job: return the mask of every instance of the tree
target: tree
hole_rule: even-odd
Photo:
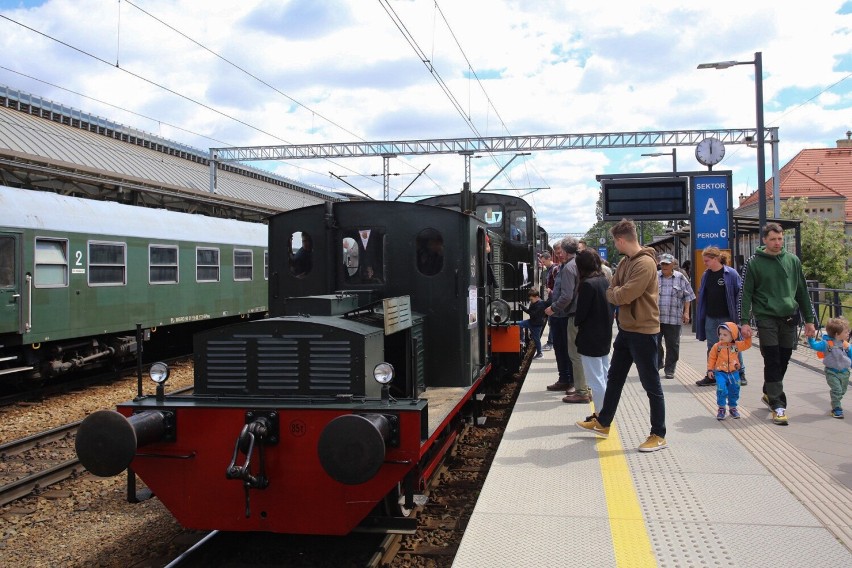
[[[800,233],[801,237],[803,270],[807,279],[817,281],[828,288],[844,288],[852,276],[852,272],[847,267],[847,260],[852,252],[852,246],[846,238],[843,225],[821,217],[804,214],[809,200],[805,197],[787,199],[782,206],[781,217],[788,219],[801,219]]]

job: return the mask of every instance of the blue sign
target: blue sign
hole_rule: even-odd
[[[694,213],[695,217],[693,239],[693,246],[695,250],[702,250],[708,246],[717,246],[721,249],[730,249],[729,209],[730,193],[727,176],[701,176],[693,178],[694,198]]]
[[[602,260],[608,260],[607,255],[608,257],[608,251],[607,247],[598,247],[598,251],[599,255]]]

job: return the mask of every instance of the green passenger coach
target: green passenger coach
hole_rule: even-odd
[[[135,357],[137,324],[146,330],[146,336],[177,326],[196,327],[200,321],[218,325],[230,318],[261,317],[267,310],[268,250],[266,225],[58,195],[53,193],[0,186],[0,380],[14,378],[46,379],[79,368]]]

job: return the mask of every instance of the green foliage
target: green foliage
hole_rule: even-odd
[[[852,272],[847,267],[847,260],[852,254],[852,244],[846,239],[843,224],[831,222],[821,217],[804,214],[809,200],[804,198],[790,198],[783,203],[781,214],[782,218],[801,220],[802,263],[806,279],[817,280],[822,286],[830,288],[843,288],[852,278]]]

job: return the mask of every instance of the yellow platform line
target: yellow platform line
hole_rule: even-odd
[[[606,439],[598,438],[596,446],[598,452],[615,558],[617,567],[643,568],[657,566],[640,505],[618,432],[613,424]]]

